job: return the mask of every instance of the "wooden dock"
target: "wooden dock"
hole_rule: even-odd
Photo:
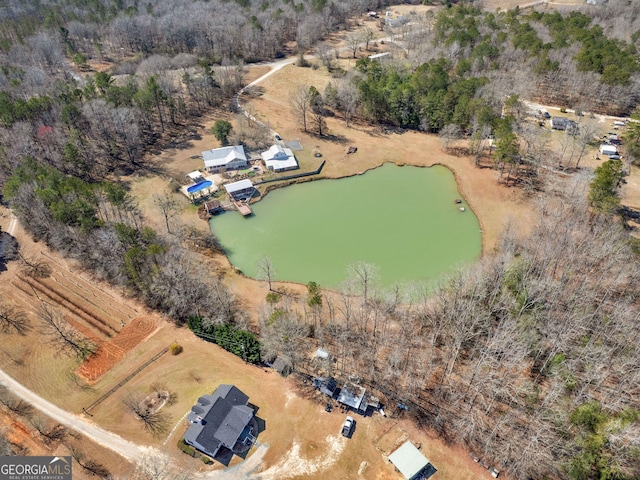
[[[234,201],[234,204],[237,209],[243,216],[247,216],[252,214],[252,212],[251,208],[248,204],[237,201]]]

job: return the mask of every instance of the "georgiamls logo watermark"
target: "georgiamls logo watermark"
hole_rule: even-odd
[[[18,456],[2,456],[0,459],[0,480],[72,480],[72,461],[70,456],[36,456],[32,457]]]

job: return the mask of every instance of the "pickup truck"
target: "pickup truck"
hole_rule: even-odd
[[[343,425],[341,434],[346,437],[349,437],[354,424],[354,420],[351,416],[347,416]]]

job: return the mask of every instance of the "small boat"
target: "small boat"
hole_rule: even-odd
[[[459,210],[460,212],[464,212],[465,211],[465,207],[460,207]]]

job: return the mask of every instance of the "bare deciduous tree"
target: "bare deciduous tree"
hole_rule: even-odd
[[[167,231],[167,233],[171,234],[170,219],[176,215],[179,204],[174,197],[170,194],[165,194],[162,196],[155,196],[153,201],[156,206],[160,209],[164,218]]]
[[[96,345],[73,328],[64,317],[61,312],[43,301],[38,308],[37,314],[43,325],[43,332],[58,351],[82,360],[85,359],[96,350]]]
[[[268,282],[269,291],[273,291],[272,282],[276,275],[276,271],[270,258],[268,257],[263,257],[258,264],[258,278],[264,280]]]
[[[352,58],[356,59],[357,52],[362,38],[360,34],[356,33],[351,33],[345,36],[345,42],[348,48],[352,53]]]
[[[362,30],[361,34],[362,38],[362,42],[363,40],[365,44],[365,48],[368,52],[370,43],[375,39],[375,33],[370,27],[366,27],[366,28]]]
[[[48,263],[38,258],[25,257],[21,254],[19,254],[23,266],[23,270],[25,274],[34,278],[48,278],[51,274],[51,268]]]
[[[7,389],[4,385],[0,385],[0,403],[1,403],[14,413],[20,416],[29,418],[33,413],[34,410],[31,404],[17,397]]]
[[[52,422],[43,415],[39,414],[34,416],[29,420],[34,427],[44,438],[46,443],[52,443],[64,439],[67,433],[66,429],[62,425]]]
[[[358,106],[359,98],[358,90],[353,81],[345,80],[338,84],[337,90],[338,94],[339,108],[343,113],[346,127],[349,127],[351,120],[355,114]]]
[[[452,140],[456,140],[460,138],[462,134],[462,131],[459,125],[455,124],[448,124],[439,130],[439,135],[441,140],[445,151],[449,150],[449,145]]]
[[[31,328],[30,322],[24,311],[12,305],[5,303],[0,303],[0,330],[4,333],[16,332],[21,335],[25,335]]]
[[[311,100],[310,87],[302,85],[294,92],[293,92],[290,98],[290,104],[294,117],[296,117],[301,124],[304,132],[307,132],[307,125],[309,113],[311,109],[310,100]]]
[[[162,412],[157,411],[145,401],[145,398],[139,394],[131,393],[124,397],[122,401],[126,408],[140,420],[142,421],[144,429],[156,436],[160,435],[168,430],[168,417]]]
[[[70,445],[69,450],[74,460],[85,470],[91,474],[100,478],[111,478],[111,474],[109,470],[103,465],[95,460],[87,458],[84,452],[77,448]]]

